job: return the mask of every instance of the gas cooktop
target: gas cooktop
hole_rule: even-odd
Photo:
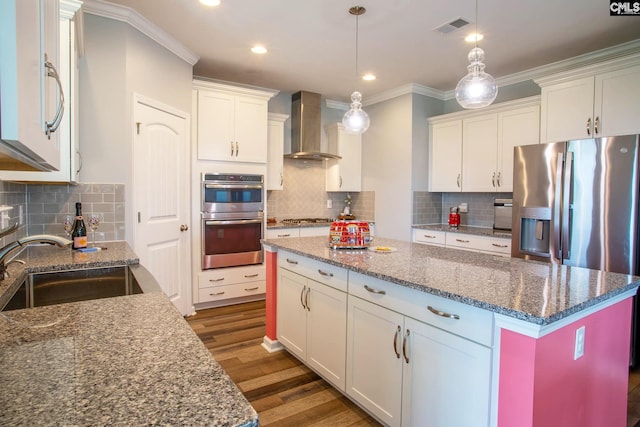
[[[282,219],[280,222],[284,224],[292,224],[292,225],[312,223],[325,223],[329,224],[333,222],[335,220],[331,218],[290,218],[288,219]]]

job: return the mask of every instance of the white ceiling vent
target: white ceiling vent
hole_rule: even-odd
[[[439,27],[435,28],[435,30],[443,34],[447,34],[463,27],[471,23],[470,22],[460,17],[455,19],[450,22],[444,24]]]

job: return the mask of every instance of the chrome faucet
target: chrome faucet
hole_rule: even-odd
[[[72,241],[58,236],[42,234],[43,235],[34,235],[23,238],[10,243],[0,249],[0,281],[8,277],[7,266],[5,260],[10,253],[14,250],[29,244],[38,243],[50,243],[55,244],[60,247],[64,247],[72,243]]]

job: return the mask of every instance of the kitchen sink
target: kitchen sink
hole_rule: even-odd
[[[63,271],[30,274],[12,298],[2,310],[4,311],[95,299],[136,294],[144,292],[127,266],[99,268]]]

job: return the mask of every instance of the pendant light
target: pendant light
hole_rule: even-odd
[[[476,23],[475,22],[476,29],[475,45],[468,55],[468,59],[470,63],[467,67],[468,74],[461,79],[456,86],[455,93],[456,99],[461,106],[466,109],[476,109],[485,107],[491,104],[497,96],[498,88],[494,78],[489,74],[484,71],[485,67],[484,60],[484,51],[477,46],[477,30],[478,2],[476,1],[475,5]]]
[[[368,129],[370,122],[368,115],[362,108],[362,94],[356,90],[351,95],[351,102],[350,109],[345,114],[342,120],[342,123],[346,131],[353,134],[362,134]],[[349,13],[356,16],[356,50],[355,61],[356,81],[358,81],[358,20],[359,16],[365,13],[366,9],[361,6],[354,6],[349,9]]]

